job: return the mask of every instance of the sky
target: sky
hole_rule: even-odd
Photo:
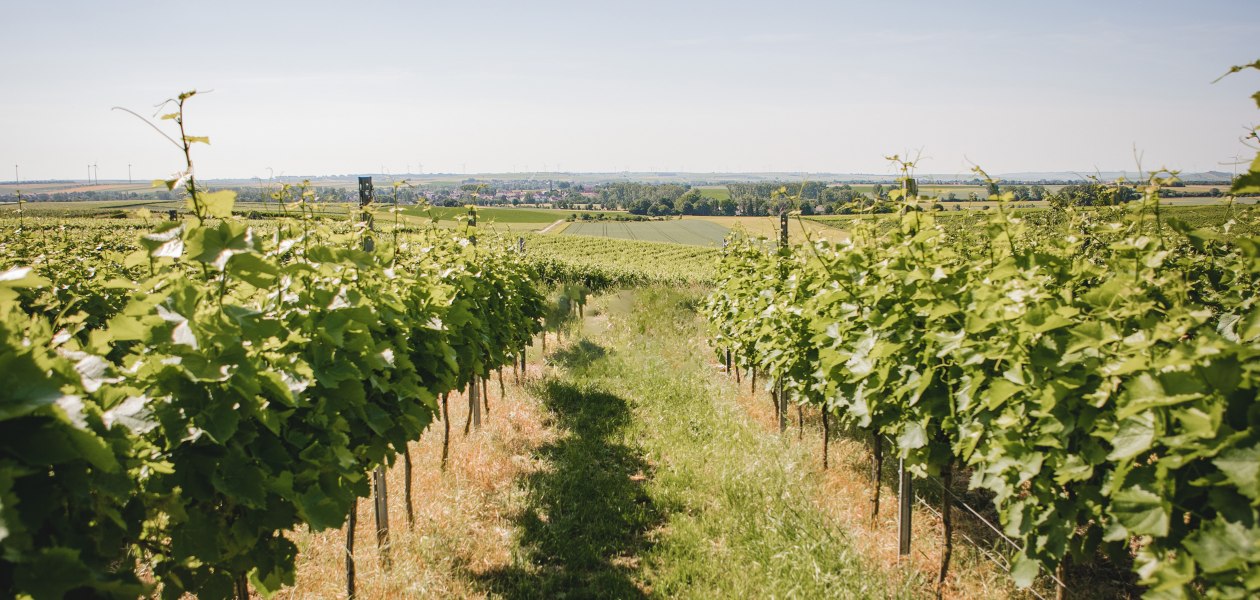
[[[994,174],[1037,170],[1086,172],[1166,167],[1188,171],[1233,171],[1231,163],[1255,155],[1238,140],[1260,115],[1250,95],[1260,88],[1260,72],[1249,71],[1212,83],[1231,66],[1260,59],[1260,3],[1254,0],[993,2],[718,2],[654,1],[412,2],[62,1],[0,0],[6,33],[0,63],[0,178],[28,180],[86,178],[90,162],[101,180],[144,179],[165,177],[181,168],[182,154],[143,123],[114,105],[153,116],[156,104],[187,89],[212,90],[188,103],[188,133],[212,139],[194,153],[197,176],[209,179],[369,173],[586,172],[639,171],[890,173],[889,154],[918,156],[920,173],[964,174],[976,163]]]

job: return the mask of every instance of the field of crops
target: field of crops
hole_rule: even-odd
[[[714,200],[725,200],[730,198],[730,192],[728,188],[724,186],[704,186],[696,188],[702,197]]]
[[[563,231],[563,235],[607,237],[608,238],[716,247],[721,245],[722,241],[730,230],[713,222],[687,219],[678,220],[630,222],[590,221],[579,221],[569,224]]]

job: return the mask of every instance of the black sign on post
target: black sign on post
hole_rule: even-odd
[[[780,246],[786,248],[788,245],[788,216],[787,211],[780,212]]]
[[[368,176],[358,176],[359,190],[360,208],[363,208],[373,201],[374,197],[374,191],[372,177]]]
[[[366,225],[366,230],[364,233],[363,250],[370,252],[374,250],[374,241],[371,235],[372,225],[371,216],[365,208],[374,200],[374,190],[371,176],[358,176],[359,188],[359,194],[361,214],[361,219]]]

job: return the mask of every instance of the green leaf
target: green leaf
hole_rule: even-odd
[[[220,218],[225,218],[231,216],[236,196],[236,192],[231,190],[221,190],[213,192],[205,193],[200,194],[200,198],[206,210],[206,216]]]
[[[6,420],[25,415],[57,401],[62,395],[59,385],[48,378],[40,367],[27,355],[0,354],[0,383],[4,389],[4,401],[0,403],[0,421]]]
[[[69,591],[87,584],[91,581],[91,571],[82,563],[79,550],[62,547],[53,547],[42,550],[15,570],[15,581],[21,589],[27,591],[33,598],[61,598]]]
[[[1008,380],[1003,378],[993,379],[990,386],[982,392],[985,407],[991,410],[998,408],[1005,401],[1023,389],[1023,387]]]
[[[226,269],[228,273],[245,281],[258,288],[269,288],[275,281],[279,272],[275,265],[252,253],[242,253],[232,256],[227,262]]]
[[[31,267],[19,267],[6,270],[0,273],[0,287],[21,288],[30,288],[45,287],[51,284],[48,280],[33,273]]]
[[[1137,486],[1124,489],[1114,494],[1111,511],[1119,522],[1133,535],[1143,535],[1166,536],[1169,530],[1170,520],[1169,509],[1159,496],[1154,493]]]
[[[266,504],[266,492],[262,474],[257,466],[234,453],[220,460],[211,476],[211,480],[216,489],[244,505],[256,508],[264,508]]]
[[[898,436],[897,441],[899,447],[903,449],[914,449],[922,447],[927,444],[927,437],[923,426],[916,422],[911,422],[906,424],[904,431]]]
[[[317,488],[312,487],[309,491],[298,498],[297,502],[311,528],[316,531],[339,527],[345,522],[347,515],[346,509]]]
[[[183,228],[182,223],[168,221],[157,226],[153,232],[141,236],[141,244],[148,252],[148,256],[156,258],[161,257],[179,258],[184,251]]]
[[[1112,439],[1113,451],[1107,456],[1108,460],[1118,461],[1134,457],[1150,448],[1155,436],[1155,418],[1153,412],[1145,412],[1135,416],[1125,419],[1120,423],[1118,431]]]
[[[1253,564],[1260,560],[1260,529],[1248,528],[1239,522],[1223,521],[1219,517],[1185,539],[1184,545],[1205,573],[1218,573],[1245,568],[1249,562]]]
[[[1237,487],[1240,493],[1253,500],[1260,500],[1260,443],[1250,448],[1235,448],[1223,453],[1211,462],[1216,466],[1226,475],[1227,479]]]
[[[1039,573],[1041,566],[1039,562],[1021,553],[1016,556],[1013,562],[1010,573],[1011,577],[1019,588],[1024,589],[1030,587]]]

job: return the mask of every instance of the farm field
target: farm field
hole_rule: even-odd
[[[570,223],[563,231],[562,235],[592,236],[643,241],[661,242],[705,246],[720,246],[722,241],[729,232],[729,228],[713,222],[696,219],[680,219],[678,220],[634,222],[592,222],[582,221]]]
[[[684,221],[701,221],[715,224],[734,231],[741,231],[752,237],[764,237],[776,240],[780,232],[780,224],[777,217],[763,216],[685,216]],[[830,241],[839,241],[845,238],[845,234],[834,227],[792,217],[789,220],[789,240],[794,244],[803,242],[807,239],[824,239]]]
[[[724,200],[730,198],[730,194],[729,189],[725,186],[700,186],[696,188],[702,197],[714,200]]]

